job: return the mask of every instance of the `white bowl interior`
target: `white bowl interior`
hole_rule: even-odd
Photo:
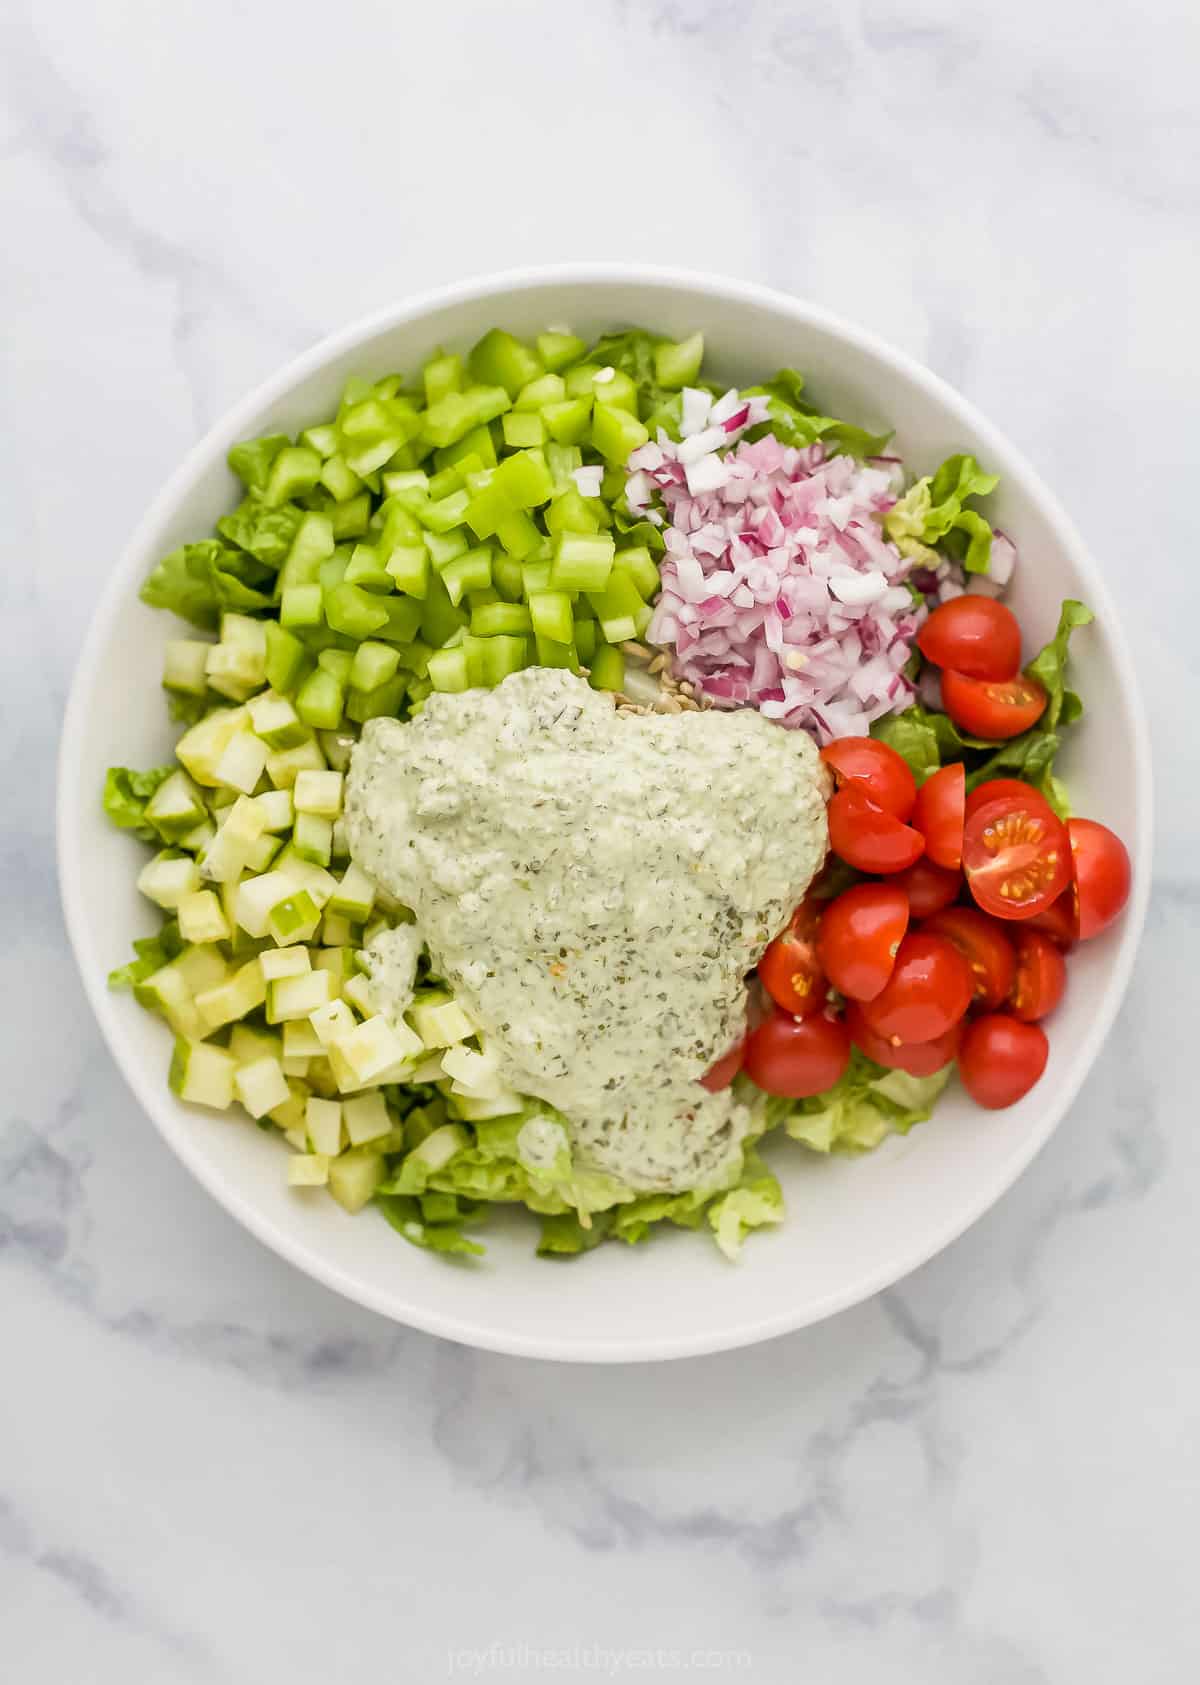
[[[246,401],[192,453],[154,506],[116,570],[93,625],[70,702],[61,763],[59,855],[69,927],[94,1007],[123,1072],[165,1137],[209,1190],[267,1244],[336,1290],[402,1321],[491,1348],[552,1357],[609,1360],[676,1356],[741,1344],[815,1321],[880,1289],[936,1252],[993,1203],[1043,1142],[1075,1093],[1108,1028],[1127,979],[1141,923],[1149,856],[1149,753],[1130,662],[1101,582],[1065,518],[1022,459],[950,388],[869,337],[786,298],[744,285],[669,274],[588,270],[500,278],[389,313],[322,345]],[[786,1142],[770,1155],[785,1184],[790,1219],[779,1231],[752,1238],[736,1268],[699,1236],[671,1233],[634,1250],[612,1245],[569,1265],[535,1259],[532,1225],[515,1217],[489,1231],[484,1262],[460,1267],[410,1248],[372,1212],[350,1220],[327,1198],[287,1190],[280,1146],[248,1123],[183,1107],[164,1086],[171,1039],[162,1023],[104,986],[105,975],[157,921],[133,886],[142,846],[106,825],[98,798],[108,764],[153,765],[169,757],[174,736],[159,691],[161,648],[173,622],[139,603],[136,587],[155,560],[177,543],[204,535],[237,497],[224,455],[233,440],[275,430],[292,432],[331,411],[346,376],[413,368],[437,345],[462,348],[496,322],[522,334],[562,320],[585,336],[632,321],[678,336],[702,326],[716,375],[744,384],[784,363],[803,369],[816,400],[855,422],[891,424],[909,467],[926,472],[953,450],[971,450],[1002,477],[994,519],[1015,537],[1023,560],[1010,598],[1032,646],[1051,633],[1061,597],[1078,595],[1097,610],[1098,625],[1076,638],[1074,675],[1089,711],[1063,759],[1077,807],[1115,827],[1132,847],[1139,888],[1120,928],[1072,957],[1069,994],[1052,1025],[1050,1066],[1040,1086],[1017,1107],[989,1115],[951,1091],[930,1123],[861,1160],[822,1160]]]

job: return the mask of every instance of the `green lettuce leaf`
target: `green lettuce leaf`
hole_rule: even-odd
[[[183,950],[184,944],[179,932],[178,922],[172,918],[164,923],[157,935],[132,941],[136,959],[108,973],[107,984],[112,991],[132,988],[166,964]]]
[[[753,1147],[747,1147],[742,1176],[736,1187],[718,1196],[708,1204],[705,1214],[720,1249],[729,1260],[736,1260],[746,1234],[752,1229],[782,1222],[785,1212],[782,1190],[776,1177],[763,1162]]]
[[[261,492],[266,488],[272,464],[281,451],[292,443],[286,435],[274,435],[240,442],[231,448],[227,457],[229,467],[241,479],[248,490]]]
[[[902,1072],[886,1070],[854,1048],[848,1068],[839,1083],[825,1094],[801,1101],[771,1101],[767,1114],[772,1123],[782,1122],[788,1134],[817,1152],[872,1150],[890,1133],[907,1133],[915,1124],[927,1120],[952,1071],[950,1066],[930,1078],[919,1079]]]
[[[765,396],[768,400],[768,422],[750,430],[748,437],[756,439],[772,431],[785,445],[804,447],[820,440],[832,454],[844,453],[861,458],[879,455],[886,449],[892,433],[873,434],[862,428],[823,414],[803,396],[804,377],[795,369],[783,368],[763,384],[742,389],[744,396]]]
[[[629,377],[637,389],[639,415],[645,417],[678,396],[660,385],[656,377],[654,350],[660,339],[643,330],[631,329],[623,332],[604,335],[587,352],[587,362],[616,368]]]
[[[557,1257],[576,1256],[592,1250],[608,1237],[612,1226],[611,1213],[600,1212],[591,1216],[586,1228],[575,1211],[568,1211],[564,1213],[544,1216],[541,1223],[537,1252],[541,1257]]]
[[[1056,634],[1026,668],[1027,675],[1038,680],[1047,691],[1049,702],[1039,726],[1044,730],[1053,731],[1059,724],[1071,724],[1083,713],[1082,704],[1077,695],[1066,688],[1065,677],[1072,631],[1093,621],[1094,615],[1085,605],[1068,598],[1062,605]]]
[[[160,786],[175,770],[174,766],[163,766],[142,772],[122,767],[110,767],[106,774],[102,800],[105,814],[116,827],[132,831],[141,840],[150,842],[157,841],[157,832],[144,818],[145,806]]]
[[[933,476],[918,480],[883,518],[884,529],[903,554],[926,565],[936,564],[938,546],[962,562],[969,572],[986,572],[989,566],[992,530],[989,523],[976,510],[963,508],[967,498],[987,496],[998,485],[998,477],[984,472],[972,455],[958,454],[946,459]]]
[[[252,613],[269,607],[272,599],[245,580],[248,570],[260,577],[262,569],[245,554],[213,539],[180,547],[160,561],[142,586],[141,597],[150,606],[170,610],[181,618],[208,629],[217,628],[223,610]]]
[[[232,545],[249,553],[271,570],[277,570],[287,558],[304,512],[290,502],[274,509],[265,505],[255,495],[248,495],[234,511],[218,520],[217,531]]]
[[[462,1219],[432,1222],[427,1220],[422,1208],[423,1202],[416,1197],[378,1193],[374,1199],[389,1224],[411,1244],[426,1250],[453,1255],[480,1256],[485,1249],[462,1233]]]

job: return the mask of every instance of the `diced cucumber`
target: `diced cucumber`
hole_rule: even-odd
[[[283,1055],[283,1046],[281,1036],[241,1023],[233,1025],[229,1039],[229,1051],[238,1066],[244,1066],[264,1057],[281,1060]]]
[[[323,1048],[327,1049],[353,1032],[357,1022],[351,1009],[343,1000],[335,999],[308,1014],[309,1023]]]
[[[234,904],[236,922],[250,935],[259,938],[267,936],[270,911],[296,893],[299,887],[295,878],[280,869],[241,881],[237,887]]]
[[[268,918],[268,931],[275,942],[281,945],[309,941],[315,934],[320,922],[320,910],[307,890],[301,889],[273,907]]]
[[[310,731],[299,718],[291,702],[286,698],[268,690],[247,701],[247,710],[254,733],[272,749],[277,750],[292,748],[308,740]]]
[[[214,838],[205,852],[200,863],[203,876],[212,882],[223,884],[236,882],[247,864],[252,851],[265,832],[265,818],[256,798],[241,796],[226,810]]]
[[[267,757],[266,770],[271,783],[278,789],[291,791],[298,773],[307,769],[320,770],[325,766],[325,760],[315,736],[307,742],[289,750],[273,752]]]
[[[347,1137],[352,1147],[359,1147],[389,1134],[393,1126],[383,1095],[377,1091],[372,1093],[345,1099],[340,1108]]]
[[[335,817],[341,812],[343,796],[343,773],[335,771],[302,770],[298,775],[292,793],[294,807],[297,813],[307,813],[329,818]]]
[[[207,1033],[243,1018],[265,1003],[266,985],[259,962],[255,957],[243,966],[224,982],[211,989],[198,993],[195,998],[195,1005]]]
[[[246,728],[248,716],[243,708],[216,710],[185,732],[176,745],[176,757],[198,784],[211,787],[222,783],[216,771],[222,754],[235,735]]]
[[[137,879],[137,888],[146,897],[165,909],[174,910],[185,897],[195,894],[201,887],[200,869],[192,856],[164,850],[154,857],[142,870]]]
[[[202,889],[184,896],[178,904],[177,913],[181,935],[188,943],[209,943],[228,940],[230,929],[218,896],[212,890]]]
[[[328,1158],[335,1157],[341,1150],[343,1142],[343,1107],[341,1101],[324,1099],[314,1096],[307,1101],[305,1115],[305,1127],[308,1138],[314,1150]]]
[[[547,370],[557,372],[578,361],[585,354],[586,346],[583,340],[567,332],[548,331],[537,336],[536,346],[539,357]]]
[[[269,753],[268,746],[247,727],[236,731],[220,754],[215,767],[216,781],[247,795],[252,794],[266,766]]]
[[[266,791],[252,799],[263,820],[263,829],[267,832],[276,833],[291,829],[294,817],[294,813],[291,791],[286,789]]]
[[[168,1078],[170,1088],[184,1101],[226,1111],[233,1103],[236,1064],[231,1054],[222,1049],[180,1036],[176,1040]]]
[[[418,1036],[405,1024],[393,1025],[383,1014],[378,1014],[357,1025],[352,1031],[330,1044],[329,1055],[343,1089],[362,1087],[378,1079],[394,1066],[422,1052],[422,1045]],[[342,1080],[342,1067],[351,1075],[349,1083]]]
[[[329,1162],[328,1183],[330,1194],[347,1212],[353,1214],[362,1210],[370,1201],[383,1179],[385,1166],[382,1154],[367,1147],[345,1151]]]
[[[264,977],[268,984],[286,978],[309,974],[312,969],[310,951],[306,946],[298,944],[264,951],[259,957]]]
[[[503,387],[510,398],[514,398],[521,389],[544,372],[544,366],[539,356],[511,334],[499,328],[491,330],[478,341],[469,354],[467,366],[472,379],[485,385]]]
[[[321,970],[310,970],[301,975],[286,976],[267,982],[266,1015],[268,1023],[277,1024],[292,1020],[307,1021],[311,1013],[328,1004],[332,996],[332,980],[328,972]]]
[[[297,1152],[289,1158],[287,1166],[287,1183],[293,1187],[314,1187],[325,1186],[329,1179],[330,1162],[328,1157],[320,1154],[310,1154]]]
[[[470,1139],[465,1129],[458,1124],[450,1123],[436,1128],[411,1150],[407,1162],[417,1162],[431,1175],[445,1168],[454,1157],[469,1146]]]
[[[236,1069],[233,1080],[235,1095],[249,1114],[258,1119],[289,1101],[291,1092],[279,1061],[271,1057],[263,1057]]]
[[[167,842],[177,841],[207,819],[207,809],[203,797],[198,787],[184,771],[178,770],[167,777],[150,798],[145,807],[144,817]]]
[[[425,1048],[438,1049],[450,1047],[467,1039],[476,1033],[476,1028],[459,1004],[448,995],[429,992],[414,1001],[407,1014]]]
[[[308,812],[297,814],[292,837],[292,847],[303,859],[324,867],[330,864],[332,853],[333,821]]]
[[[204,697],[207,689],[207,658],[213,646],[209,643],[186,639],[170,639],[164,645],[163,684],[167,689],[184,694]]]
[[[350,863],[328,900],[327,910],[348,919],[354,923],[364,923],[371,913],[377,891],[375,883],[356,863]]]

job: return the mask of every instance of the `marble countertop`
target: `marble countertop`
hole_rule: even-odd
[[[611,0],[436,6],[346,0],[333,11],[232,0],[10,0],[0,17],[0,155],[5,664],[3,851],[5,1096],[0,1113],[0,1653],[21,1685],[310,1681],[697,1672],[818,1685],[1176,1685],[1200,1670],[1193,1579],[1200,1478],[1196,1074],[1187,1053],[1200,919],[1195,521],[1200,263],[1199,16],[1190,0],[1019,0],[991,9],[938,0]],[[264,1252],[193,1184],[138,1111],[98,1037],[65,945],[52,857],[53,754],[72,665],[105,571],[152,493],[194,438],[244,389],[330,328],[397,295],[483,268],[591,255],[714,266],[793,289],[872,326],[958,384],[1030,453],[1091,540],[1133,634],[1157,736],[1161,811],[1155,895],[1136,980],[1103,1059],[1051,1145],[1002,1203],[946,1254],[881,1298],[816,1329],[751,1351],[657,1368],[586,1370],[485,1356],[397,1328],[343,1303]]]

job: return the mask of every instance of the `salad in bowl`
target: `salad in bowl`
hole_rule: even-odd
[[[929,1118],[952,1081],[988,1111],[1018,1103],[1042,1078],[1074,948],[1115,923],[1130,893],[1130,857],[1112,829],[1075,814],[1056,759],[1084,708],[1069,679],[1073,638],[1087,638],[1091,611],[1070,598],[1047,645],[1031,649],[1005,596],[1027,559],[988,515],[997,477],[969,451],[914,464],[852,419],[826,413],[798,370],[747,368],[737,385],[708,379],[703,336],[618,326],[596,338],[555,322],[534,335],[497,327],[400,373],[374,367],[347,381],[336,410],[229,450],[242,495],[215,523],[164,555],[142,584],[142,600],[187,624],[163,629],[162,688],[178,737],[169,762],[108,769],[103,808],[144,850],[129,868],[162,922],[108,980],[163,1020],[163,1073],[180,1101],[270,1134],[294,1197],[380,1214],[415,1247],[477,1256],[497,1206],[527,1208],[542,1257],[565,1257],[676,1226],[705,1232],[732,1259],[749,1232],[784,1220],[782,1185],[760,1149],[773,1136],[810,1155],[864,1154]]]

